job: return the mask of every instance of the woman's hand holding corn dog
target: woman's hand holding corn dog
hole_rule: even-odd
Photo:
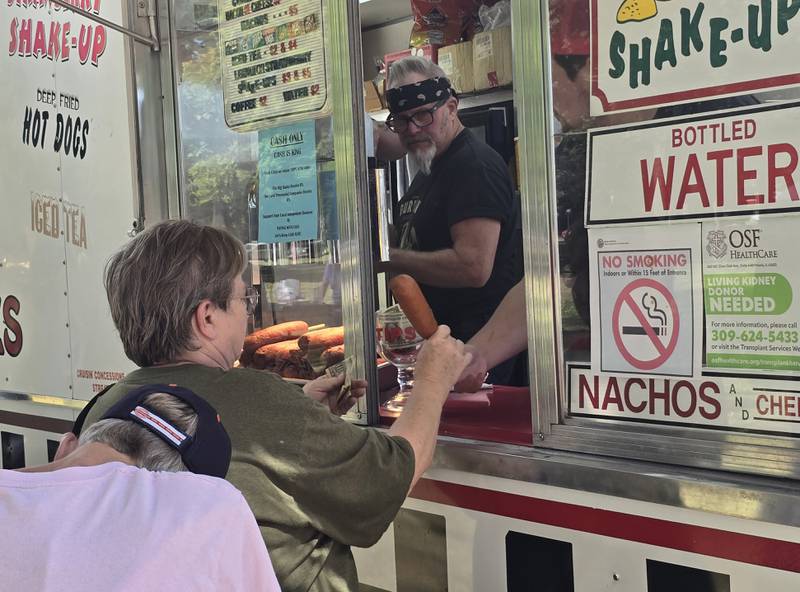
[[[472,359],[472,354],[465,351],[464,342],[450,337],[450,329],[445,325],[440,325],[436,331],[423,345],[417,357],[414,374],[415,380],[412,398],[420,392],[424,392],[424,396],[440,396],[443,403],[452,387]]]

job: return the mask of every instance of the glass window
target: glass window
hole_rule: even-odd
[[[561,401],[566,424],[642,431],[644,425],[654,436],[679,432],[687,437],[723,442],[722,433],[735,434],[737,445],[795,446],[788,438],[798,434],[796,383],[800,370],[800,306],[795,295],[800,286],[800,267],[793,253],[794,228],[800,220],[798,192],[797,89],[775,88],[799,83],[795,64],[782,53],[799,41],[795,15],[784,11],[776,22],[760,7],[730,4],[599,2],[550,0],[552,99],[557,124],[554,136],[555,189],[554,202],[558,262],[557,287],[565,389]],[[619,443],[617,452],[688,464],[702,463],[740,470],[774,471],[768,460],[760,468],[719,446],[707,451],[700,445],[694,458],[668,440],[643,443],[632,446]]]
[[[417,278],[438,322],[448,325],[455,336],[466,342],[486,323],[508,290],[522,280],[524,272],[521,203],[515,145],[517,133],[509,4],[491,10],[481,33],[474,32],[478,9],[462,33],[450,20],[447,28],[455,31],[441,48],[421,42],[417,33],[412,41],[420,47],[408,50],[408,54],[422,55],[437,62],[458,94],[458,121],[464,128],[446,148],[437,152],[429,173],[415,148],[395,166],[387,166],[390,194],[378,210],[389,211],[397,238],[392,256],[392,273],[407,273]],[[440,429],[442,435],[523,445],[532,445],[531,397],[528,385],[527,351],[493,367],[482,388],[473,393],[452,391],[444,406]],[[428,257],[434,251],[453,249],[456,224],[481,218],[500,224],[491,276],[482,286],[471,286],[462,280],[440,279],[448,271],[442,268],[440,277],[425,276],[426,270],[403,267],[400,251],[414,251]],[[406,339],[406,322],[392,310],[377,315],[377,344],[385,361],[379,367],[381,391],[380,421],[387,426],[401,413],[403,398],[398,396],[412,378],[407,368],[420,339]],[[400,141],[412,132],[436,135],[450,103],[433,100],[418,106],[422,109],[436,109],[427,120],[396,127]],[[397,41],[382,49],[388,62],[401,58]],[[374,26],[369,31],[373,55],[377,39],[385,38]],[[388,111],[370,114],[380,121],[386,119]],[[383,290],[387,282],[379,275],[378,287]],[[408,123],[410,114],[402,114],[399,119]],[[386,77],[384,71],[376,80],[381,84]],[[447,162],[459,162],[456,169]],[[387,192],[377,189],[378,197]],[[390,39],[389,26],[384,36]],[[393,305],[389,298],[384,307]]]
[[[221,51],[218,14],[212,5],[197,5],[192,12],[184,3],[175,18],[175,60],[180,142],[182,216],[195,222],[227,228],[245,244],[250,262],[244,279],[259,292],[259,303],[253,315],[240,364],[275,372],[288,379],[304,381],[324,373],[326,368],[345,359],[342,308],[342,282],[332,124],[330,116],[277,126],[261,121],[255,131],[235,131],[226,123],[221,58],[233,60],[233,65],[245,63],[265,64],[259,71],[275,72],[277,83],[295,92],[302,87],[306,64],[300,69],[282,61],[305,51],[303,35],[318,31],[319,22],[297,12],[315,4],[305,1],[270,16],[269,32],[260,24],[266,12],[278,10],[266,6],[242,24],[242,30],[264,33],[253,42]],[[244,98],[263,87],[264,76],[232,74],[248,84],[238,90]],[[273,45],[261,43],[268,34],[281,37]],[[299,202],[302,196],[315,194],[317,198]]]

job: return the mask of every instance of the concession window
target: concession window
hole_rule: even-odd
[[[799,220],[797,136],[800,108],[796,65],[780,52],[800,40],[800,29],[768,23],[762,9],[733,3],[715,6],[685,2],[655,3],[652,14],[632,14],[644,4],[550,1],[529,9],[549,24],[549,39],[539,75],[530,77],[531,84],[547,81],[549,91],[533,102],[541,117],[522,118],[520,146],[532,170],[549,170],[548,201],[530,209],[548,212],[547,226],[538,219],[530,221],[529,249],[548,236],[553,261],[537,261],[528,270],[529,332],[555,331],[554,349],[532,342],[541,363],[534,377],[537,445],[662,462],[796,478],[800,419],[797,383],[800,373],[800,265],[796,257],[795,236]],[[553,318],[541,313],[539,293],[553,294]],[[761,36],[783,32],[770,46],[759,44],[755,21],[762,22]],[[687,42],[684,14],[695,20],[697,40]],[[543,137],[549,142],[547,154],[530,145]],[[556,126],[545,115],[554,113]]]

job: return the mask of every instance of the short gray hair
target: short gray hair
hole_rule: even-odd
[[[182,220],[171,220],[156,224],[139,234],[109,259],[105,269],[105,286],[112,316],[128,358],[141,367],[172,361],[198,346],[193,343],[192,316],[200,303],[207,298],[226,311],[235,278],[243,273],[246,259],[243,244],[227,231]]]
[[[418,74],[423,75],[426,79],[438,77],[446,77],[446,74],[442,68],[428,59],[420,56],[407,56],[390,64],[388,75],[388,84],[387,88],[396,88],[398,82],[411,74]]]
[[[104,419],[89,426],[80,436],[79,445],[94,442],[106,444],[118,452],[130,457],[135,465],[153,471],[187,471],[179,452],[151,431],[132,420],[112,419]],[[155,413],[188,435],[193,436],[197,430],[198,417],[193,408],[174,396],[164,393],[153,393],[144,399],[143,404]]]

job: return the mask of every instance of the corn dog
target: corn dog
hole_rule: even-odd
[[[438,325],[432,311],[416,281],[410,275],[402,274],[392,278],[389,283],[390,288],[406,316],[419,335],[426,339],[430,338],[437,330]]]

